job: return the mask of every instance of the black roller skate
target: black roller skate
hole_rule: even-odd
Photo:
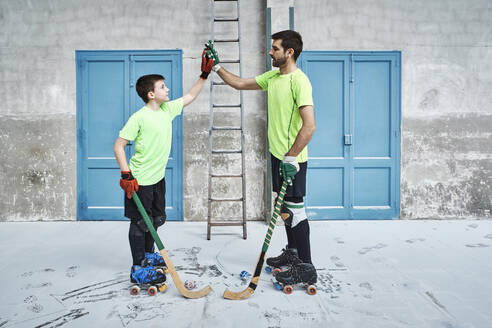
[[[282,267],[286,267],[290,266],[295,263],[300,263],[301,261],[298,256],[297,249],[293,248],[289,248],[286,246],[282,251],[280,255],[276,257],[267,258],[266,263],[267,265],[265,269],[266,272],[271,273],[275,276],[277,273],[282,271]]]
[[[148,266],[144,267],[136,265],[133,265],[131,269],[131,282],[135,284],[130,289],[130,293],[133,295],[137,295],[140,291],[141,288],[147,288],[147,292],[149,296],[154,296],[158,291],[162,292],[166,290],[167,286],[165,283],[166,279],[166,275],[162,271],[158,270],[152,266]]]
[[[295,285],[299,284],[303,284],[307,291],[309,295],[314,295],[317,291],[315,284],[317,281],[317,273],[315,268],[312,264],[308,263],[297,263],[292,265],[290,269],[284,272],[280,272],[275,275],[276,283],[274,282],[275,287],[280,290],[282,290],[287,294],[291,294]]]

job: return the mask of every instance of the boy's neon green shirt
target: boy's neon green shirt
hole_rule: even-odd
[[[131,172],[141,186],[152,185],[160,181],[164,176],[171,148],[172,138],[172,121],[177,115],[181,114],[183,106],[183,99],[179,98],[175,100],[161,104],[160,110],[155,111],[145,106],[133,114],[118,135],[125,140],[134,140],[135,154],[131,157],[129,165]]]
[[[279,70],[272,70],[260,75],[255,78],[258,85],[264,90],[268,90],[268,129],[269,151],[273,155],[282,161],[284,154],[288,152],[292,146],[302,126],[302,119],[299,112],[299,107],[310,105],[313,106],[312,87],[308,77],[299,69],[289,74],[281,74]],[[297,161],[301,163],[308,160],[307,146],[297,155]]]

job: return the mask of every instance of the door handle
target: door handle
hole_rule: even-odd
[[[348,134],[344,135],[344,144],[348,146],[348,145],[352,145],[352,136],[351,134]]]

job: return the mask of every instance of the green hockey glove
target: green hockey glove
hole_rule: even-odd
[[[219,66],[220,61],[217,50],[214,47],[213,42],[214,41],[210,40],[205,45],[206,49],[210,50],[214,61],[214,65],[213,69],[216,73],[220,68],[220,64]]]
[[[285,181],[290,185],[294,184],[293,183],[292,180],[295,179],[295,176],[299,170],[299,165],[297,161],[295,156],[288,156],[284,155],[284,157],[281,163],[280,164],[280,175],[283,179]]]

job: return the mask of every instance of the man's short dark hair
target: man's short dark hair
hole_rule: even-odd
[[[138,94],[145,103],[148,103],[149,99],[148,98],[148,93],[154,91],[154,86],[156,81],[164,80],[164,76],[157,74],[152,74],[148,75],[145,75],[140,77],[137,81],[136,86],[136,90]]]
[[[291,47],[294,51],[294,60],[296,60],[302,51],[303,47],[303,43],[301,35],[297,32],[292,30],[286,30],[275,33],[270,37],[274,40],[282,39],[281,45],[284,49],[284,52]]]

